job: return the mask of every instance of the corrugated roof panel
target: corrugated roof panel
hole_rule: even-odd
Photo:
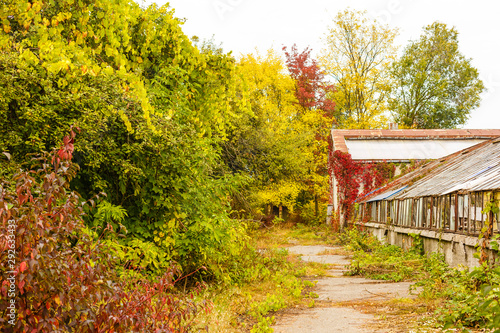
[[[396,189],[397,190],[391,190],[378,195],[374,197],[367,201],[367,202],[376,201],[387,199],[393,196],[407,187],[408,186],[404,186],[404,187]]]
[[[376,160],[399,161],[418,160],[437,159],[472,146],[485,141],[481,139],[435,139],[431,140],[411,139],[346,139],[345,141],[349,152],[354,160]]]
[[[402,198],[442,195],[462,190],[471,191],[479,191],[496,189],[500,188],[500,144],[490,144],[474,150],[465,155],[459,154],[453,158],[448,159],[447,161],[411,186],[405,191],[395,197]]]
[[[477,183],[477,185],[471,186],[469,190],[474,191],[485,191],[489,190],[500,189],[500,167],[495,168],[497,171],[491,174],[482,181]]]
[[[453,192],[462,190],[471,191],[479,191],[486,190],[494,188],[500,188],[497,184],[500,185],[500,171],[498,171],[493,173],[489,173],[485,175],[478,176],[464,180],[464,182],[459,183],[447,190],[442,193],[444,194],[453,193]]]

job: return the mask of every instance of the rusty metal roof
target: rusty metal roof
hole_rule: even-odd
[[[444,156],[452,150],[459,150],[468,146],[463,140],[488,140],[494,138],[500,137],[500,129],[455,129],[451,130],[437,129],[409,129],[387,130],[341,130],[333,129],[331,132],[332,140],[334,149],[347,153],[356,153],[353,158],[359,160],[379,161],[382,160],[408,160],[408,152],[409,146],[419,146],[422,158],[416,157],[415,159],[437,158],[428,156],[426,145],[435,148],[435,152],[441,150],[441,156]],[[395,155],[387,158],[379,152],[387,152],[389,145],[393,145],[399,141],[405,141],[406,147],[399,148],[400,151],[394,151]],[[357,154],[363,147],[360,148],[360,144],[365,146],[365,151],[361,154]],[[409,140],[417,140],[421,143],[414,142],[409,144]],[[378,147],[379,153],[376,153],[374,147]],[[358,144],[355,140],[361,140]],[[388,140],[394,140],[391,144]],[[477,141],[471,143],[477,143]]]
[[[427,196],[438,196],[454,192],[469,191],[483,191],[500,189],[500,138],[484,142],[450,155],[444,158],[429,162],[423,163],[411,172],[399,178],[367,196],[362,198],[361,202],[373,201],[376,197],[383,198],[385,193],[389,194],[396,189],[406,186],[408,187],[390,198],[397,199],[413,198]]]

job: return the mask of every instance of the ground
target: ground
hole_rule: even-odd
[[[345,266],[349,264],[348,256],[333,253],[342,253],[343,249],[339,247],[331,247],[320,245],[311,245],[309,246],[292,246],[287,249],[292,253],[301,254],[302,260],[330,264],[331,268],[326,276],[317,281],[315,291],[318,295],[314,308],[284,311],[273,328],[276,333],[294,332],[298,333],[303,332],[350,332],[354,333],[361,332],[407,332],[397,328],[389,330],[385,327],[380,327],[376,308],[386,308],[391,301],[416,297],[409,293],[410,282],[390,283],[356,277],[344,276]]]
[[[365,277],[378,275],[350,276],[361,272],[350,266],[352,258],[359,258],[359,251],[368,255],[374,251],[374,238],[361,238],[361,233],[337,233],[325,227],[312,227],[300,225],[276,225],[259,229],[251,235],[252,247],[265,261],[254,259],[244,272],[251,273],[262,272],[249,282],[209,289],[202,297],[213,301],[213,307],[200,322],[204,330],[211,332],[289,333],[314,332],[385,332],[389,333],[404,332],[442,332],[435,311],[443,300],[420,297],[413,283],[423,278],[421,263],[411,255],[402,257],[391,247],[386,252],[398,258],[398,263],[372,263],[368,271],[399,282],[372,279]],[[398,274],[390,275],[391,270]],[[355,243],[359,249],[352,248]],[[447,330],[451,333],[459,330]]]

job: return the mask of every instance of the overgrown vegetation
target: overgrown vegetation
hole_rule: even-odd
[[[329,63],[330,73],[340,73],[337,89],[325,78],[326,73],[308,50],[284,49],[284,58],[271,49],[264,56],[248,54],[237,59],[210,41],[191,40],[182,32],[182,22],[168,5],[143,7],[131,0],[7,0],[0,3],[0,216],[2,223],[0,237],[2,285],[0,304],[0,325],[18,331],[111,332],[187,331],[215,325],[212,319],[222,315],[222,330],[245,328],[254,332],[268,332],[275,312],[291,305],[315,305],[309,277],[324,275],[327,267],[317,264],[305,264],[278,247],[288,244],[338,240],[320,225],[325,221],[328,188],[327,139],[333,124],[343,127],[370,127],[382,123],[388,82],[387,73],[373,67],[360,85],[346,68],[359,68],[356,64]],[[368,256],[362,256],[365,240],[360,239],[355,249],[358,274],[365,274],[377,268],[380,278],[407,279],[408,272],[390,273],[408,268],[394,259],[399,256],[425,270],[417,254],[379,246],[375,251],[378,263],[370,267]],[[371,40],[378,45],[373,60],[388,52],[382,70],[394,56],[391,44],[396,32],[385,27]],[[394,168],[368,165],[356,175],[368,191]],[[358,90],[375,76],[384,79],[372,86],[367,101],[356,101],[351,87]],[[337,25],[348,20],[368,24],[360,12],[338,14]],[[16,322],[7,323],[10,289],[15,288]],[[360,34],[355,46],[368,45]],[[328,38],[331,48],[336,37],[333,29]],[[287,230],[285,221],[297,223],[295,228]],[[368,32],[371,27],[348,28]]]
[[[208,289],[200,285],[190,288],[186,295],[185,286],[186,278],[173,261],[161,266],[156,259],[157,251],[144,244],[132,243],[125,245],[118,239],[128,234],[121,222],[125,217],[125,211],[98,197],[85,203],[76,192],[70,190],[69,185],[79,167],[70,161],[74,153],[73,139],[76,134],[72,132],[71,137],[67,137],[62,148],[33,161],[36,171],[22,171],[14,177],[14,183],[3,182],[0,195],[0,215],[4,228],[13,232],[2,236],[2,260],[14,262],[15,270],[12,283],[7,279],[2,285],[2,299],[7,300],[13,289],[17,294],[15,329],[21,332],[60,330],[64,332],[148,332],[158,330],[185,332],[205,326],[220,330],[214,319],[219,316],[220,306],[228,315],[227,321],[221,318],[222,331],[246,328],[253,332],[268,332],[274,321],[273,313],[285,307],[313,302],[315,294],[304,292],[315,284],[301,278],[325,273],[324,265],[304,264],[278,245],[326,238],[325,228],[312,228],[300,225],[291,233],[279,224],[262,229],[259,222],[251,232],[253,240],[266,238],[265,247],[260,243],[247,243],[234,260],[219,263],[224,278]],[[96,209],[94,226],[90,228],[84,225],[85,211]],[[0,311],[7,315],[9,302],[2,302]],[[8,276],[8,267],[4,264],[1,273]],[[6,328],[8,317],[4,316],[0,322]],[[229,302],[222,301],[228,294],[232,295]],[[290,237],[284,238],[279,236],[282,232]],[[94,209],[95,200],[100,202]]]
[[[301,224],[282,223],[266,227],[253,227],[250,233],[252,240],[238,263],[242,278],[238,283],[210,288],[203,294],[204,298],[213,300],[214,306],[210,314],[197,316],[201,326],[208,325],[210,332],[239,332],[243,331],[258,332],[271,332],[270,326],[275,323],[275,313],[284,308],[295,307],[312,307],[317,296],[312,290],[315,284],[314,280],[327,274],[328,264],[308,263],[300,261],[298,256],[289,253],[283,246],[315,244],[319,242],[336,242],[336,237],[328,232],[329,228],[322,226],[312,227]]]
[[[496,264],[492,266],[486,263],[471,269],[465,267],[451,268],[445,262],[442,254],[433,253],[427,256],[423,254],[423,243],[418,235],[412,235],[413,240],[406,251],[396,246],[382,244],[374,237],[357,229],[350,229],[343,234],[342,239],[348,250],[353,251],[353,257],[349,270],[349,274],[356,275],[362,275],[375,279],[380,279],[392,281],[414,281],[414,290],[418,290],[418,298],[415,302],[424,301],[429,311],[434,314],[432,318],[428,318],[424,315],[421,321],[433,322],[437,328],[485,329],[491,329],[495,332],[500,332],[500,269]],[[497,235],[492,242],[494,250],[498,251]],[[477,257],[481,255],[478,250]]]
[[[272,284],[290,285],[290,291],[251,311],[256,318],[285,305],[281,297],[298,297],[302,285],[282,255],[258,253],[250,247],[245,220],[260,219],[266,208],[280,207],[280,211],[316,221],[322,219],[326,197],[325,148],[324,139],[330,125],[314,104],[303,110],[298,106],[297,79],[306,89],[321,74],[316,64],[306,57],[296,69],[296,80],[291,77],[283,60],[272,52],[264,58],[250,56],[237,60],[210,42],[192,43],[182,31],[182,23],[168,6],[143,8],[133,1],[16,0],[2,2],[0,9],[0,152],[0,171],[7,197],[13,193],[17,177],[39,172],[31,157],[43,155],[64,140],[65,151],[59,149],[58,157],[66,163],[62,171],[50,160],[42,168],[48,177],[59,172],[66,178],[64,186],[44,183],[42,172],[28,182],[39,191],[58,191],[59,197],[52,199],[38,195],[20,200],[30,212],[16,217],[19,221],[12,233],[18,245],[37,247],[40,242],[49,242],[45,264],[35,268],[38,275],[24,279],[28,251],[15,252],[17,297],[28,300],[19,309],[18,326],[50,331],[55,329],[96,331],[138,325],[137,331],[148,331],[152,326],[180,331],[189,329],[196,306],[176,309],[192,302],[184,295],[177,299],[179,290],[192,290],[200,282],[211,282],[225,286],[252,284],[258,279],[274,278]],[[2,249],[6,249],[10,214],[10,200],[2,210]],[[2,261],[2,315],[7,314],[7,261]],[[312,77],[301,77],[302,67],[316,71]],[[72,208],[56,206],[53,201],[70,202]],[[120,315],[123,303],[134,316]],[[81,295],[76,296],[73,284],[82,283]],[[88,199],[95,200],[95,207],[82,204]],[[182,285],[175,290],[175,281],[182,277]],[[161,288],[163,293],[155,297],[154,288]],[[65,209],[64,213],[54,213],[54,207]],[[24,239],[28,229],[33,239]],[[114,310],[117,317],[107,322]],[[46,285],[53,276],[53,288]],[[333,107],[330,100],[320,103]],[[48,227],[48,240],[42,237]],[[158,306],[164,301],[173,305]],[[299,56],[295,51],[289,60]],[[63,137],[72,128],[71,136]],[[42,220],[48,214],[52,220]]]
[[[179,269],[172,263],[152,280],[141,274],[141,258],[128,256],[134,247],[114,247],[112,243],[118,232],[108,222],[105,229],[99,233],[84,226],[84,207],[90,203],[83,202],[78,194],[69,189],[69,183],[75,176],[79,166],[71,162],[73,145],[68,137],[65,145],[59,150],[35,160],[36,171],[22,171],[13,176],[14,183],[4,181],[0,187],[0,218],[5,232],[1,235],[0,259],[3,263],[0,271],[4,279],[1,287],[0,318],[0,327],[18,332],[49,332],[53,331],[72,332],[143,332],[159,330],[189,332],[194,317],[198,311],[206,306],[205,301],[196,302],[174,291],[174,286],[181,279]],[[107,241],[103,241],[104,233],[108,234]]]
[[[398,246],[392,245],[384,245],[369,233],[361,232],[357,228],[352,228],[343,233],[341,238],[345,244],[347,250],[352,251],[352,258],[348,273],[350,275],[363,275],[375,279],[387,280],[396,282],[406,280],[411,280],[420,274],[424,273],[427,258],[423,256],[421,244],[418,241],[418,237],[413,238],[416,240],[408,250],[404,250]]]

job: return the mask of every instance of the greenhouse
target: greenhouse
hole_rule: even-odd
[[[497,207],[500,199],[500,139],[494,139],[463,150],[441,159],[422,163],[413,171],[393,181],[383,188],[377,190],[358,200],[357,221],[372,222],[401,227],[459,233],[469,235],[479,235],[488,222],[493,222],[493,231],[498,231],[498,222],[500,218]]]

